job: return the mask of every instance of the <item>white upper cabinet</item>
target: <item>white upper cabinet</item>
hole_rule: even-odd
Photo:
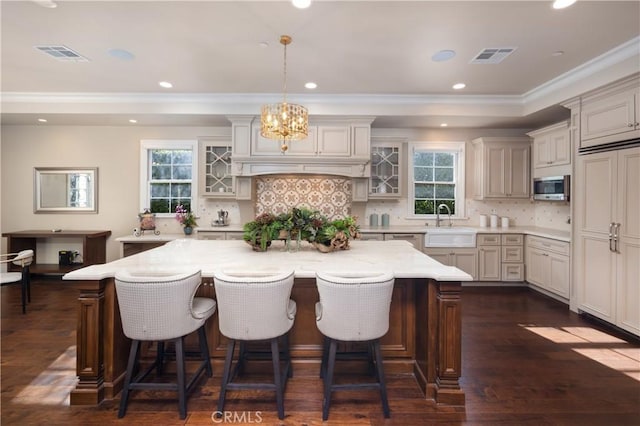
[[[251,155],[260,156],[274,156],[282,154],[281,149],[282,141],[269,139],[265,138],[260,135],[260,124],[258,123],[252,127],[251,150]],[[287,142],[288,148],[286,155],[291,156],[304,156],[315,155],[317,151],[317,126],[309,126],[307,138],[301,140]]]
[[[359,178],[357,185],[358,201],[367,200],[367,189],[366,182],[370,174],[371,131],[370,127],[374,117],[349,116],[333,118],[321,118],[317,117],[310,119],[308,135],[304,140],[288,142],[288,150],[283,154],[281,150],[282,141],[263,138],[260,134],[260,116],[230,116],[226,117],[232,122],[232,175],[236,177],[269,174],[331,174]]]
[[[397,138],[373,137],[371,145],[371,176],[369,180],[369,198],[400,198],[403,192],[404,174],[402,174],[406,161],[403,157],[403,143],[407,140],[403,138]]]
[[[354,146],[362,141],[352,137],[356,132],[349,123],[329,124],[308,125],[308,137],[302,140],[288,142],[288,149],[285,155],[291,157],[350,157],[355,153],[363,150],[363,146]],[[264,138],[260,134],[260,122],[253,122],[252,129],[251,148],[250,152],[252,156],[281,156],[281,148],[282,141]],[[370,143],[368,136],[366,142]]]
[[[621,83],[582,97],[580,132],[581,136],[580,147],[582,149],[631,139],[640,138],[640,77],[636,76]]]
[[[475,176],[474,183],[474,199],[523,198],[529,198],[531,185],[530,172],[530,147],[531,143],[528,137],[497,137],[493,138],[480,138],[473,140]]]
[[[562,122],[538,130],[526,133],[533,138],[533,152],[532,156],[533,164],[533,173],[534,177],[542,177],[550,175],[566,175],[571,174],[571,145],[569,128],[567,122]]]

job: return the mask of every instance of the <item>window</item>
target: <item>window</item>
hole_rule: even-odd
[[[92,194],[91,193],[92,188],[89,174],[82,174],[78,173],[68,175],[69,190],[68,188],[69,199],[68,206],[71,207],[79,207],[84,208],[91,207]]]
[[[409,178],[410,182],[409,195],[409,216],[417,218],[430,218],[435,217],[437,207],[444,204],[450,208],[452,217],[464,218],[464,172],[465,142],[449,142],[429,143],[421,142],[410,144],[409,166]],[[440,213],[447,211],[443,208]]]
[[[162,217],[164,213],[172,216],[178,203],[184,205],[187,210],[195,211],[197,198],[197,140],[174,140],[170,141],[154,140],[142,140],[141,145],[141,203],[140,210],[142,211],[146,208]]]

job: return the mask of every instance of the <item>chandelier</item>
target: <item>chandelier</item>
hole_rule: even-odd
[[[287,103],[286,94],[286,50],[287,46],[292,40],[290,36],[286,35],[281,35],[280,42],[284,47],[284,67],[283,90],[283,101],[279,103],[263,105],[261,111],[261,136],[269,139],[281,141],[281,151],[283,154],[288,150],[290,141],[300,140],[306,138],[308,134],[308,111],[304,106],[295,104]]]

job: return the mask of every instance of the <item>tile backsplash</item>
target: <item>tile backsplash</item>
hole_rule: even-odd
[[[255,209],[256,215],[266,212],[277,214],[289,211],[293,207],[305,207],[313,210],[317,210],[331,220],[351,214],[352,186],[351,178],[335,176],[319,176],[272,175],[255,177],[256,198]]]
[[[571,226],[568,222],[570,211],[569,205],[565,203],[543,202],[524,200],[505,200],[485,201],[466,199],[466,219],[456,220],[455,225],[463,225],[480,226],[480,215],[496,214],[501,217],[509,217],[509,226],[536,226],[561,230],[570,231]],[[366,205],[364,218],[360,222],[368,225],[370,215],[374,213],[379,215],[385,213],[390,214],[390,225],[414,225],[421,222],[428,222],[433,225],[434,220],[412,219],[407,219],[408,205],[408,200],[406,198],[397,200],[370,200]]]

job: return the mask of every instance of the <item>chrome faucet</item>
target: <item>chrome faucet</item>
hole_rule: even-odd
[[[449,223],[449,227],[453,226],[452,225],[451,215],[451,211],[448,205],[444,204],[439,204],[436,210],[436,227],[440,227],[440,209],[443,207],[447,210],[448,214]]]

